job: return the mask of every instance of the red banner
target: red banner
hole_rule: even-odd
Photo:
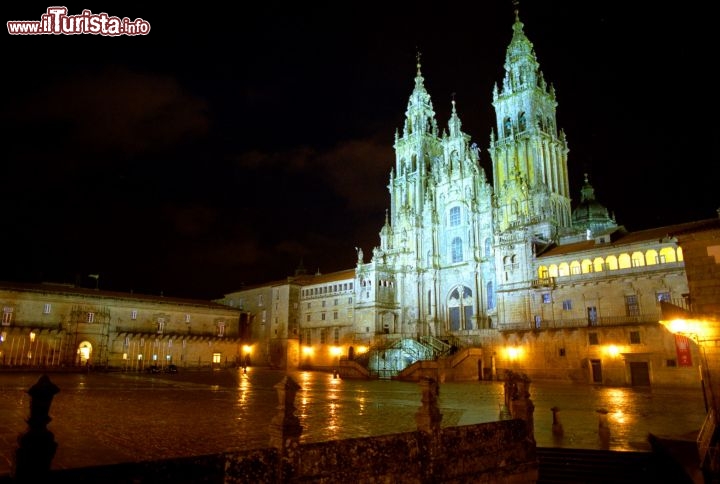
[[[676,349],[678,362],[678,366],[692,366],[692,362],[690,344],[690,340],[685,336],[676,334],[675,337]]]

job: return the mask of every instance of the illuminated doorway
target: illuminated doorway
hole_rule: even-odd
[[[79,364],[84,365],[88,364],[90,360],[92,352],[92,344],[87,341],[82,341],[79,346],[77,352],[79,359]]]

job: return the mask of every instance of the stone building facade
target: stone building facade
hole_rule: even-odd
[[[502,368],[526,371],[531,377],[560,378],[610,385],[697,384],[697,347],[686,347],[660,324],[660,301],[670,301],[686,306],[690,301],[682,247],[674,233],[692,231],[700,222],[629,233],[598,200],[586,174],[579,201],[573,208],[569,184],[568,142],[556,119],[557,100],[554,88],[544,79],[533,47],[517,14],[506,54],[504,79],[491,95],[497,123],[490,135],[491,178],[480,165],[480,149],[463,130],[458,107],[453,100],[446,128],[439,127],[419,61],[402,128],[395,133],[395,158],[389,178],[390,205],[379,233],[379,243],[366,258],[359,248],[356,267],[330,274],[297,274],[282,280],[230,293],[218,301],[248,312],[259,351],[272,364],[333,368],[339,358],[358,359],[364,366],[389,369],[391,377],[419,360],[441,358],[460,348],[482,348],[472,379],[497,375]]]
[[[172,365],[179,367],[220,367],[235,364],[243,354],[242,343],[249,340],[245,325],[241,328],[239,310],[211,302],[103,291],[58,284],[34,284],[0,283],[0,304],[4,313],[0,329],[0,365],[6,368],[29,367],[59,368],[82,367],[110,368],[126,371],[143,371],[155,367],[161,371]]]

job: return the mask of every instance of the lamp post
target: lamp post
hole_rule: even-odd
[[[701,383],[706,407],[708,413],[697,438],[698,449],[700,456],[700,467],[706,477],[706,482],[715,482],[711,479],[720,477],[720,437],[717,432],[720,415],[720,344],[720,321],[713,317],[691,312],[665,302],[661,302],[662,318],[659,322],[672,334],[684,336],[695,343],[698,347],[701,362],[699,366]]]

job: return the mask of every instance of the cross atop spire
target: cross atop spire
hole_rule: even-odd
[[[416,62],[417,72],[417,76],[421,76],[421,52],[418,50],[416,53]]]
[[[519,0],[512,0],[513,6],[514,7],[515,21],[518,22],[519,20]]]

